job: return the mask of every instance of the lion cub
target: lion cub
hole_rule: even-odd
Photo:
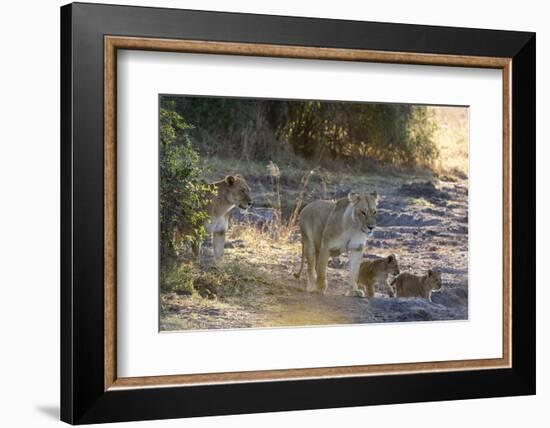
[[[392,254],[387,257],[373,260],[365,261],[361,263],[357,283],[366,286],[366,289],[368,297],[374,297],[375,286],[377,285],[382,288],[386,288],[390,297],[393,297],[393,288],[387,283],[389,275],[398,275],[400,272],[396,256]]]
[[[420,276],[407,273],[402,273],[390,283],[396,288],[396,297],[420,297],[425,298],[431,301],[431,295],[433,290],[440,290],[442,283],[441,276],[441,272],[435,271],[429,269],[426,275]]]

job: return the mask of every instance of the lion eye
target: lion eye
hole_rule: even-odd
[[[376,215],[377,213],[377,211],[375,210],[373,210],[373,215]]]
[[[361,211],[361,214],[366,217],[367,215],[367,214],[365,211]]]

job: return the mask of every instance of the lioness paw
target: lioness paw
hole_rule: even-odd
[[[346,293],[345,295],[348,297],[359,297],[364,298],[365,296],[365,294],[363,290],[359,289],[349,289]]]
[[[316,284],[316,291],[322,294],[325,294],[328,288],[328,284],[327,284],[326,280],[319,281],[319,279]]]

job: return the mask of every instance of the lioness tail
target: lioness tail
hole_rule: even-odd
[[[298,272],[293,274],[296,279],[299,279],[301,275],[303,269],[304,263],[304,245],[302,240],[302,248],[301,261],[300,268]]]

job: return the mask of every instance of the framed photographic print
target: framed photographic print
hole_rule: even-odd
[[[535,394],[535,35],[531,33],[75,3],[61,8],[61,189],[62,193],[61,420],[75,424]]]

